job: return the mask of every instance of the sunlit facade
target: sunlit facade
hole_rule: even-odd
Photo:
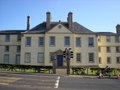
[[[65,67],[66,65],[66,60],[63,56],[63,51],[67,48],[71,48],[74,53],[73,54],[73,58],[71,58],[70,63],[71,66],[86,67],[104,67],[108,66],[112,68],[120,68],[120,25],[117,25],[116,29],[117,33],[105,32],[94,32],[81,25],[76,22],[73,22],[72,13],[73,12],[68,12],[67,22],[62,22],[60,21],[56,22],[52,22],[51,19],[51,13],[47,11],[46,16],[46,22],[43,22],[34,27],[30,29],[30,18],[28,15],[27,20],[27,30],[16,30],[0,31],[0,63],[9,64],[17,64],[32,65],[36,65],[49,66],[53,65],[52,60],[53,62],[53,56],[56,61],[56,67]],[[52,54],[55,52],[55,55]]]

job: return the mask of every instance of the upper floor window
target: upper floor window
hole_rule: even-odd
[[[44,46],[44,37],[39,37],[39,41],[38,42],[39,46]]]
[[[17,42],[20,42],[21,40],[21,35],[19,33],[17,36]]]
[[[31,37],[26,37],[25,46],[31,46]]]
[[[55,36],[50,36],[50,44],[49,42],[50,46],[55,46]]]
[[[8,52],[9,52],[9,46],[5,46],[5,50],[3,51]]]
[[[98,50],[100,53],[101,51],[101,47],[99,45]]]
[[[116,63],[119,64],[120,64],[120,57],[116,57]]]
[[[38,52],[37,61],[39,63],[43,63],[44,61],[44,53],[40,52]]]
[[[76,61],[81,62],[81,53],[76,53]]]
[[[66,46],[70,46],[70,38],[71,37],[67,36],[65,37],[64,38],[64,45]]]
[[[94,62],[94,53],[89,53],[89,61],[90,63]]]
[[[120,36],[116,35],[118,36],[115,36],[115,42],[118,42],[116,43],[120,42]]]
[[[80,37],[76,37],[76,46],[81,46],[81,38]]]
[[[106,52],[109,53],[111,52],[111,48],[109,47],[110,46],[106,47]]]
[[[31,53],[25,53],[25,61],[23,62],[27,63],[30,63],[31,61]]]
[[[21,46],[17,46],[17,50],[15,51],[20,52],[21,48]]]
[[[102,64],[102,60],[100,56],[99,59],[99,64]]]
[[[6,35],[5,37],[5,41],[8,42],[10,42],[10,35]]]
[[[94,46],[94,38],[93,37],[89,37],[88,40],[88,46]]]
[[[106,36],[106,42],[111,42],[111,37],[110,36]]]
[[[111,57],[107,57],[107,64],[111,64]]]
[[[101,42],[101,36],[98,36],[98,42]]]
[[[116,52],[119,53],[120,53],[120,46],[117,46],[116,48]]]

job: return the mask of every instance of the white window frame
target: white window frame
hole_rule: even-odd
[[[25,44],[26,47],[30,47],[31,45],[31,37],[26,37]]]
[[[26,63],[30,63],[31,61],[31,53],[30,52],[26,52],[25,55],[24,63],[25,62]]]
[[[4,64],[9,64],[9,54],[4,54],[4,58],[3,61],[4,59]]]
[[[81,37],[76,37],[76,45],[77,47],[81,46]]]
[[[42,52],[38,52],[37,57],[37,63],[44,63],[44,53]]]

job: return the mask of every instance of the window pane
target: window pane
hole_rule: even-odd
[[[111,42],[111,37],[110,36],[106,36],[106,40],[107,42]]]
[[[21,48],[20,46],[17,46],[17,52],[20,52]]]
[[[50,46],[55,46],[55,38],[56,37],[52,36],[50,38]]]
[[[80,62],[81,62],[81,53],[76,53],[76,60]]]
[[[10,55],[6,54],[4,56],[4,64],[9,64],[9,56]]]
[[[101,42],[101,36],[98,36],[98,42]]]
[[[94,62],[94,53],[89,53],[89,62]]]
[[[18,42],[21,41],[21,35],[19,33],[17,36],[17,40]]]
[[[38,64],[39,63],[43,63],[44,61],[44,53],[40,53],[39,51],[37,59]]]
[[[26,37],[26,46],[31,46],[31,37]]]
[[[9,46],[5,46],[5,52],[9,52]]]
[[[111,64],[111,57],[107,57],[107,64]]]
[[[20,55],[16,55],[16,64],[20,64]]]
[[[31,61],[31,53],[25,53],[25,63],[30,63]]]
[[[118,45],[116,48],[116,52],[119,53],[120,53],[120,47]]]
[[[88,40],[88,46],[94,46],[94,38],[93,37],[89,37]]]
[[[6,35],[5,37],[5,41],[8,42],[10,42],[10,35]]]
[[[78,37],[76,39],[76,46],[81,46],[81,39],[82,38]]]
[[[101,47],[99,45],[98,50],[100,53],[101,51]]]
[[[39,37],[39,42],[38,40],[39,46],[44,46],[44,37]]]
[[[111,48],[110,47],[106,47],[106,52],[109,53],[111,52]]]
[[[66,46],[70,46],[70,37],[65,37],[64,40],[64,45]]]
[[[102,61],[100,56],[99,59],[99,64],[102,64]]]
[[[116,57],[116,63],[119,64],[120,64],[120,57]]]

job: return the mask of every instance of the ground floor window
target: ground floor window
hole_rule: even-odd
[[[120,64],[120,57],[116,57],[116,63],[119,64]]]
[[[20,55],[16,55],[16,64],[20,64]]]
[[[100,56],[99,59],[99,64],[102,64],[102,60]]]
[[[76,53],[76,60],[77,62],[81,62],[81,53]]]
[[[9,64],[9,54],[5,54],[4,57],[4,64]]]
[[[43,63],[44,61],[44,53],[40,52],[38,52],[37,61],[39,63]]]
[[[94,62],[94,53],[89,53],[89,62],[92,63]]]
[[[31,53],[25,53],[25,61],[23,62],[27,63],[30,63],[31,61]]]
[[[107,57],[107,64],[111,64],[111,57]]]

